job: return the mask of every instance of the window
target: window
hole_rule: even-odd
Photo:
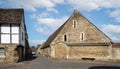
[[[7,25],[3,25],[5,24],[1,25],[1,33],[10,33],[10,25],[9,24]]]
[[[4,48],[0,48],[0,57],[4,57],[5,55],[4,56],[5,49]]]
[[[64,41],[67,41],[67,35],[64,35]]]
[[[77,26],[77,21],[75,20],[73,20],[73,28],[76,28]]]
[[[80,35],[80,40],[83,41],[84,39],[84,35],[83,31]]]
[[[19,43],[19,26],[17,25],[11,25],[11,42],[14,43]]]
[[[12,30],[11,28],[12,33],[19,33],[19,26],[17,25],[12,25]]]
[[[10,43],[10,34],[1,34],[1,43]]]
[[[22,41],[24,39],[23,35],[23,31],[22,34]]]
[[[12,35],[12,43],[19,43],[19,35]]]
[[[6,25],[7,24],[2,24],[1,27],[1,43],[9,44],[12,43],[19,43],[19,26],[17,25],[8,24]]]
[[[2,26],[1,24],[1,43],[10,43],[10,25],[8,23],[7,25],[3,24]]]

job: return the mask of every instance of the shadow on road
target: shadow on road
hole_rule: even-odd
[[[38,57],[35,55],[31,55],[33,54],[26,56],[26,59],[25,57],[24,61],[29,61],[34,60]]]
[[[96,66],[88,68],[89,69],[120,69],[120,67],[114,66]]]

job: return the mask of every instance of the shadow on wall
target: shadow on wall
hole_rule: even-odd
[[[114,66],[96,66],[88,68],[89,69],[120,69],[120,67]]]

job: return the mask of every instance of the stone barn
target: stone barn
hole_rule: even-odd
[[[26,54],[28,54],[29,48],[28,37],[25,23],[24,16],[24,10],[22,9],[0,9],[0,62],[15,62],[20,61],[25,58]]]
[[[44,55],[48,56],[52,58],[65,59],[83,59],[100,60],[107,60],[111,58],[111,47],[112,49],[111,39],[100,30],[87,19],[81,14],[76,10],[74,10],[74,11],[70,18],[59,28],[54,32],[40,48],[40,53]]]

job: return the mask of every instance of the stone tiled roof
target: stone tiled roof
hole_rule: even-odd
[[[112,46],[114,48],[118,48],[119,47],[120,49],[120,43],[113,43]]]
[[[0,23],[21,23],[22,18],[24,13],[24,10],[22,9],[0,9]]]

